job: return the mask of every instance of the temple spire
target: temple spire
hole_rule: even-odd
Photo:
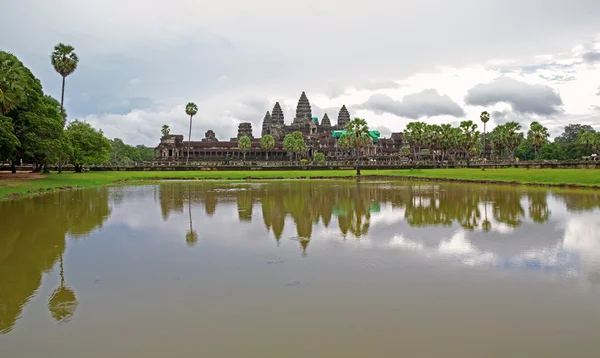
[[[284,114],[280,105],[277,101],[271,113],[271,121],[270,134],[276,139],[282,139],[284,135]]]
[[[329,118],[327,114],[328,113],[325,113],[321,121],[321,126],[331,126],[331,123]]]
[[[309,124],[312,119],[312,113],[310,103],[305,93],[306,92],[302,92],[296,110],[296,116],[294,119],[292,124],[295,125]]]
[[[269,111],[267,111],[265,116],[263,120],[262,127],[261,137],[263,137],[266,135],[270,134],[272,121],[272,118]]]
[[[338,118],[337,125],[340,128],[345,128],[348,124],[350,121],[350,115],[345,105],[343,105],[339,112]]]

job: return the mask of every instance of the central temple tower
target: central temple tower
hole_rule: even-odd
[[[295,126],[309,125],[312,120],[312,113],[310,103],[304,91],[301,95],[296,110],[296,115],[293,121],[292,125]]]

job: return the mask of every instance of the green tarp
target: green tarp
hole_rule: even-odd
[[[377,143],[380,136],[380,132],[376,130],[371,130],[373,131],[369,131],[368,134],[364,134],[363,132],[363,136],[367,135],[372,138],[373,142],[376,143]],[[332,137],[339,138],[347,132],[344,130],[336,130],[332,132]]]

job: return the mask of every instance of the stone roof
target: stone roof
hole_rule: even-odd
[[[327,114],[328,113],[325,113],[321,121],[321,125],[324,126],[331,126],[331,123],[329,118]]]
[[[270,111],[267,111],[262,124],[262,129],[261,136],[264,136],[270,133],[270,129],[272,120],[272,118],[269,112]]]
[[[277,101],[271,113],[271,123],[275,124],[279,124],[283,125],[284,123],[284,114],[280,105]]]
[[[293,124],[308,124],[312,118],[312,113],[310,103],[304,91],[301,95],[296,108],[296,116],[294,119]]]
[[[338,117],[337,126],[340,127],[346,127],[350,121],[350,114],[345,105],[343,105],[339,112]]]

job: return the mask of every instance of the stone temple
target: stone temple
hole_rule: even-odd
[[[351,153],[338,147],[338,138],[334,135],[336,131],[344,130],[352,117],[344,104],[338,112],[336,125],[332,124],[328,114],[324,114],[322,118],[313,117],[310,103],[306,94],[302,92],[296,108],[295,117],[289,125],[285,124],[284,113],[279,103],[275,103],[271,112],[266,112],[260,130],[260,136],[271,135],[275,140],[275,146],[268,154],[269,160],[289,160],[289,156],[282,144],[285,135],[297,131],[301,132],[307,145],[306,159],[312,159],[315,153],[320,152],[324,154],[327,161],[342,160],[350,157]],[[190,160],[200,161],[237,159],[243,157],[238,147],[238,141],[243,135],[248,137],[252,140],[251,148],[246,155],[247,160],[265,160],[267,154],[260,146],[260,139],[253,136],[252,124],[248,122],[239,123],[237,136],[227,141],[219,141],[212,130],[208,130],[201,141],[192,141],[190,147]],[[159,145],[155,149],[155,161],[162,162],[185,161],[187,153],[188,144],[183,135],[170,134],[162,137]],[[365,154],[375,157],[384,157],[396,155],[403,144],[401,133],[392,133],[391,138],[375,138],[367,149]]]

